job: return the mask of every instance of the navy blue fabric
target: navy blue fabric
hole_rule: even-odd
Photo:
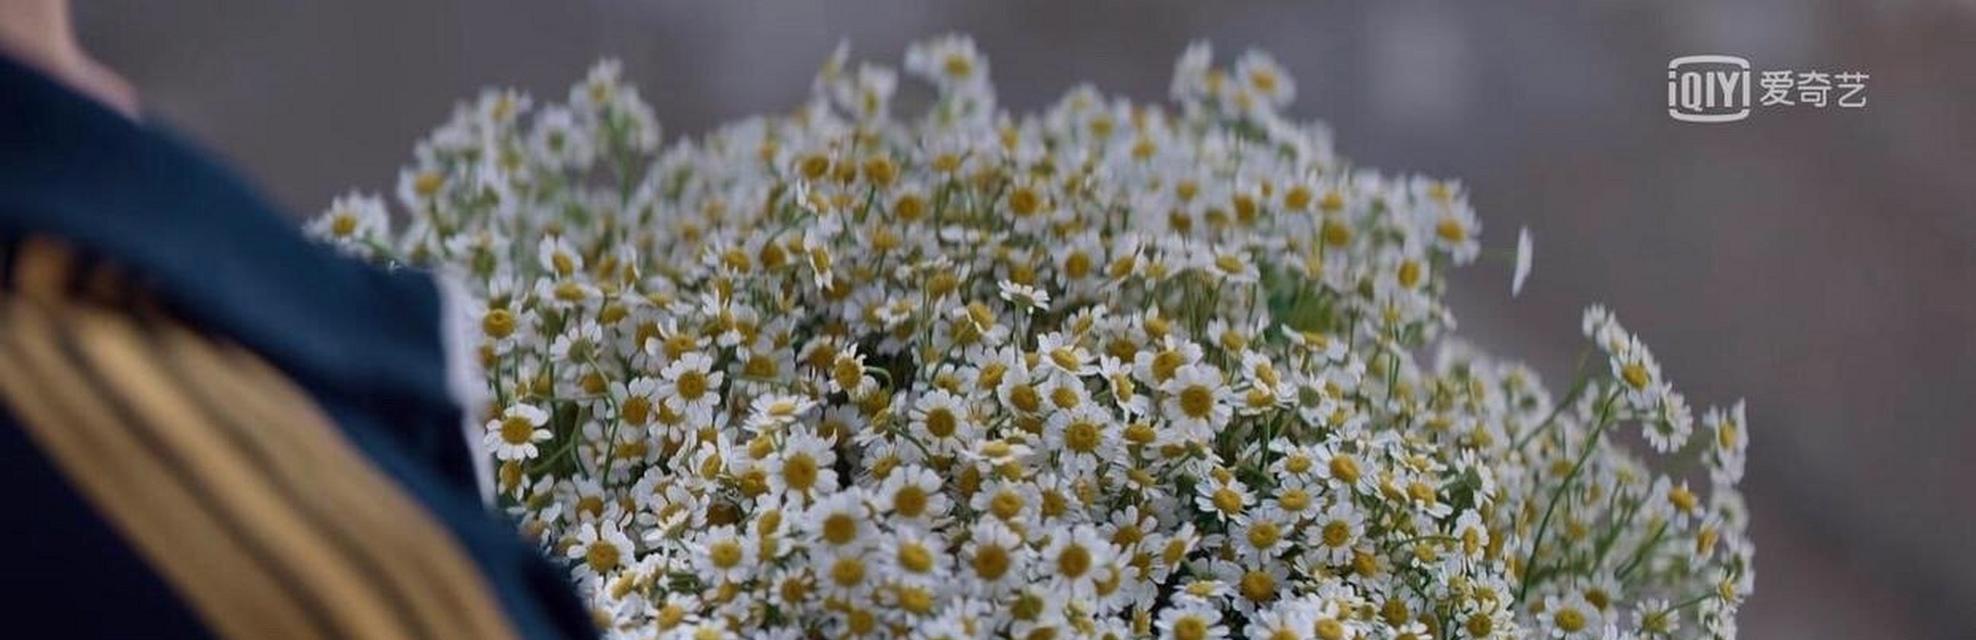
[[[516,628],[533,637],[591,636],[595,633],[562,572],[521,541],[509,523],[481,507],[457,407],[447,393],[437,291],[428,276],[410,271],[386,271],[342,257],[310,240],[236,178],[158,126],[137,124],[0,55],[0,246],[29,235],[58,237],[77,250],[116,265],[185,322],[255,350],[309,391],[357,446],[451,529],[493,585]],[[10,559],[0,574],[0,592],[15,593],[59,572],[61,562],[102,552],[104,562],[70,566],[75,584],[97,594],[73,606],[96,606],[118,619],[101,619],[153,637],[190,619],[155,602],[161,584],[123,548],[66,488],[0,408],[0,459],[7,488],[47,492],[31,499],[67,508],[14,511],[0,531]],[[44,558],[22,549],[33,543],[69,545]],[[69,597],[57,588],[46,592],[48,601]],[[21,608],[30,616],[63,609]],[[105,532],[98,535],[66,535],[79,529]],[[108,579],[113,595],[100,593]]]
[[[151,638],[208,638],[207,630],[164,581],[86,502],[0,407],[0,486],[7,487],[10,514],[0,520],[0,539],[8,548],[0,557],[0,595],[8,604],[0,608],[13,622],[6,623],[16,637]]]

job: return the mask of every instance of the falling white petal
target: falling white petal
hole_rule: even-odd
[[[1532,263],[1532,238],[1528,229],[1524,226],[1519,232],[1512,284],[1512,297],[1518,296],[1531,271]]]

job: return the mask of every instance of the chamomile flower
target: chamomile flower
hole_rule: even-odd
[[[1673,609],[1667,600],[1658,598],[1651,598],[1640,601],[1632,610],[1633,629],[1641,636],[1649,638],[1672,638],[1680,629],[1680,613]]]
[[[1048,308],[1051,300],[1050,294],[1034,286],[1004,280],[998,283],[1001,298],[1026,312],[1042,311]]]
[[[694,561],[697,574],[707,579],[738,583],[750,576],[754,570],[755,557],[758,547],[742,537],[732,525],[720,525],[699,534]]]
[[[909,71],[934,82],[944,90],[955,93],[985,92],[987,85],[987,62],[977,51],[971,38],[963,35],[947,35],[931,40],[915,44],[906,51],[905,68]]]
[[[326,212],[308,225],[307,231],[317,237],[326,239],[340,246],[359,250],[364,242],[381,242],[389,231],[389,214],[383,201],[375,196],[352,192],[334,200]]]
[[[1295,98],[1296,90],[1294,81],[1274,59],[1266,53],[1251,49],[1237,59],[1234,70],[1236,80],[1242,85],[1242,90],[1248,92],[1272,109],[1286,105]]]
[[[1112,562],[1117,550],[1100,535],[1096,528],[1086,525],[1079,525],[1068,530],[1058,530],[1056,535],[1040,554],[1036,565],[1040,579],[1051,585],[1052,590],[1077,598],[1093,596],[1103,574],[1102,568]]]
[[[1222,623],[1222,615],[1219,609],[1199,603],[1190,603],[1169,608],[1161,613],[1158,618],[1157,627],[1161,638],[1171,640],[1216,640],[1227,636],[1228,630]]]
[[[852,490],[833,494],[824,498],[804,512],[805,531],[824,548],[849,548],[869,546],[874,543],[874,524],[870,519],[869,509],[860,490]]]
[[[775,431],[793,424],[817,405],[817,401],[807,397],[785,394],[767,393],[756,397],[750,405],[747,429],[758,433]]]
[[[876,490],[876,501],[880,508],[895,518],[920,521],[935,521],[947,514],[951,500],[942,489],[943,481],[937,473],[924,467],[910,465],[895,469]]]
[[[539,266],[547,273],[559,278],[570,278],[584,269],[583,256],[566,235],[544,236],[538,244],[537,255]]]
[[[815,558],[815,569],[824,594],[837,598],[854,601],[866,595],[880,580],[878,563],[865,549],[852,547],[841,547],[823,553]]]
[[[1288,514],[1279,511],[1261,510],[1239,520],[1230,535],[1236,542],[1235,548],[1238,553],[1251,560],[1264,561],[1271,559],[1286,551],[1291,542],[1292,526]]]
[[[1249,505],[1256,500],[1244,483],[1223,471],[1217,478],[1196,484],[1195,506],[1201,511],[1223,520],[1239,520]]]
[[[629,564],[633,559],[634,547],[632,542],[616,522],[605,520],[579,526],[576,530],[574,540],[566,554],[570,558],[577,561],[596,576],[602,576]]]
[[[1309,534],[1308,547],[1316,553],[1315,559],[1327,565],[1340,565],[1352,560],[1356,549],[1365,533],[1365,520],[1358,508],[1350,500],[1340,500],[1313,520],[1308,530]]]
[[[713,370],[713,360],[708,356],[695,352],[689,352],[681,355],[661,371],[658,392],[661,401],[669,409],[680,414],[690,421],[697,423],[708,420],[713,409],[721,400],[719,391],[725,379],[725,373]]]
[[[529,147],[534,156],[550,167],[570,167],[581,168],[593,160],[597,150],[592,129],[583,125],[572,110],[560,107],[549,107],[540,111],[529,139]]]
[[[551,432],[544,428],[549,418],[549,413],[530,404],[519,403],[506,408],[500,417],[487,423],[483,443],[499,460],[529,460],[539,455],[538,443],[552,438]]]
[[[1181,366],[1160,388],[1163,397],[1160,405],[1161,415],[1175,427],[1195,439],[1205,439],[1227,423],[1234,411],[1230,405],[1233,394],[1219,370],[1204,364]]]
[[[1547,637],[1565,640],[1576,640],[1596,638],[1604,631],[1604,618],[1600,611],[1579,594],[1572,594],[1546,596],[1542,601],[1542,608],[1539,614],[1542,632]]]
[[[904,527],[879,545],[881,563],[886,569],[886,574],[897,580],[920,586],[933,586],[943,579],[952,557],[947,553],[944,541],[923,531]]]
[[[1079,408],[1057,412],[1049,418],[1046,427],[1044,447],[1058,453],[1059,463],[1069,470],[1086,472],[1113,461],[1120,454],[1117,430],[1120,424],[1103,409],[1091,404],[1086,404]]]
[[[966,578],[966,582],[978,596],[997,596],[1025,580],[1032,552],[1023,537],[1013,529],[997,520],[984,520],[969,529],[968,542],[963,549],[960,557],[963,564],[959,570]]]
[[[1648,417],[1643,421],[1644,437],[1655,450],[1663,454],[1676,452],[1686,445],[1693,432],[1693,416],[1683,396],[1676,392],[1668,391],[1661,394],[1658,415]]]
[[[1719,484],[1733,484],[1740,481],[1744,473],[1748,441],[1744,403],[1740,400],[1727,410],[1713,409],[1704,417],[1703,422],[1709,436],[1705,457],[1709,464],[1710,477]]]
[[[818,494],[834,491],[838,483],[835,469],[836,454],[830,442],[814,435],[805,429],[797,428],[788,433],[784,439],[781,450],[771,455],[767,466],[767,481],[769,490],[783,496],[790,504],[801,505],[813,500]]]
[[[926,446],[931,454],[952,453],[964,448],[977,436],[972,413],[960,397],[947,391],[936,389],[919,398],[912,405],[909,428],[921,446]]]

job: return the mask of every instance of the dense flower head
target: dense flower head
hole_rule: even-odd
[[[1375,173],[1334,154],[1327,130],[1284,116],[1297,88],[1282,66],[1258,51],[1219,68],[1205,43],[1183,54],[1171,90],[1177,105],[1139,104],[1080,86],[1038,114],[1015,114],[996,107],[987,61],[966,36],[945,36],[909,48],[903,71],[934,86],[932,105],[908,118],[894,113],[895,70],[833,54],[800,108],[663,144],[653,113],[605,62],[555,104],[506,90],[484,93],[419,145],[398,186],[399,230],[361,195],[340,200],[313,229],[338,247],[379,261],[437,267],[464,280],[471,294],[488,394],[485,446],[499,460],[498,491],[524,532],[567,566],[612,637],[928,637],[1568,638],[1730,636],[1754,575],[1739,482],[1748,438],[1742,404],[1694,417],[1643,343],[1600,307],[1586,313],[1585,332],[1606,363],[1581,367],[1568,393],[1554,399],[1531,370],[1462,344],[1444,300],[1447,271],[1481,256],[1480,222],[1458,182]],[[1651,464],[1625,446],[1616,427],[1635,426],[1658,454]]]

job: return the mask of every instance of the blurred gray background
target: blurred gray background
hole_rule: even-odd
[[[388,193],[415,140],[483,85],[506,84],[555,100],[597,57],[620,57],[672,135],[699,133],[727,118],[796,105],[822,57],[847,37],[856,56],[896,63],[908,41],[952,30],[971,32],[992,60],[992,75],[1009,107],[1033,110],[1083,79],[1139,99],[1163,99],[1172,61],[1190,40],[1210,38],[1225,57],[1252,45],[1275,53],[1300,82],[1295,115],[1332,123],[1343,153],[1373,167],[1464,178],[1484,219],[1486,246],[1506,249],[1522,224],[1537,236],[1536,271],[1521,299],[1507,296],[1507,264],[1483,262],[1459,274],[1454,302],[1465,332],[1500,352],[1522,354],[1561,387],[1576,349],[1579,309],[1606,302],[1654,346],[1667,372],[1699,408],[1748,396],[1754,438],[1748,488],[1758,546],[1758,589],[1743,618],[1746,638],[1970,638],[1976,636],[1976,202],[1976,2],[1791,0],[1380,3],[971,2],[685,3],[642,0],[218,1],[77,0],[84,42],[135,83],[151,114],[203,140],[299,217],[351,187]],[[1678,124],[1664,114],[1666,60],[1698,52],[1745,55],[1757,68],[1869,72],[1866,109],[1760,109],[1744,123]]]

